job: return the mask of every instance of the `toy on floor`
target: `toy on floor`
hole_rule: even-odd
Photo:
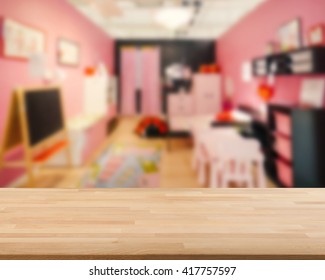
[[[157,164],[155,161],[151,160],[141,160],[140,162],[143,172],[143,173],[139,179],[138,183],[139,187],[144,188],[155,188],[159,187],[160,177],[159,169]]]
[[[146,160],[141,160],[140,163],[142,168],[145,174],[146,173],[154,173],[158,172],[158,168],[155,162],[154,161]]]
[[[158,117],[146,117],[142,120],[141,120],[137,127],[135,131],[137,135],[150,138],[166,136],[168,132],[168,126],[166,122]]]

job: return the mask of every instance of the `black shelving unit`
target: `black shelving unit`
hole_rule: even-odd
[[[297,50],[258,58],[253,60],[253,75],[258,77],[259,76],[266,76],[272,73],[272,72],[276,75],[300,75],[325,74],[325,47],[308,47]]]
[[[286,186],[280,180],[276,161],[280,159],[292,170],[292,179],[293,185],[290,187],[299,187],[318,188],[325,187],[325,114],[325,109],[309,109],[293,108],[275,105],[269,105],[269,118],[268,123],[270,139],[269,140],[270,145],[267,154],[269,166],[269,174],[274,181],[282,186]],[[289,161],[283,157],[275,147],[275,136],[277,129],[277,124],[274,116],[276,112],[287,115],[291,120],[291,134],[290,138],[292,150],[291,151],[292,157]]]

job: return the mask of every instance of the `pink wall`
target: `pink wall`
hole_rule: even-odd
[[[246,83],[242,81],[241,74],[242,63],[264,55],[267,42],[275,40],[278,28],[287,22],[299,16],[302,20],[304,40],[306,43],[306,35],[310,27],[321,22],[325,24],[324,10],[325,12],[325,0],[267,0],[264,3],[237,24],[228,32],[219,39],[217,43],[217,57],[222,69],[224,77],[230,77],[234,80],[235,94],[235,103],[240,104],[246,104],[258,107],[261,103],[256,93],[256,90],[261,78],[254,78],[252,82]],[[275,84],[275,95],[272,100],[272,103],[285,104],[296,104],[298,100],[301,83],[305,77],[277,77]]]
[[[81,95],[83,88],[83,69],[87,66],[91,66],[103,61],[112,71],[114,63],[114,41],[101,30],[89,21],[64,0],[0,0],[0,16],[11,18],[33,26],[38,27],[46,32],[47,40],[47,47],[46,51],[49,69],[54,70],[58,65],[56,58],[56,43],[58,38],[62,37],[70,39],[79,43],[81,47],[81,62],[79,67],[60,67],[67,73],[67,78],[62,86],[67,115],[73,116],[81,112],[83,106]],[[2,138],[5,118],[8,109],[9,101],[12,89],[18,86],[37,86],[42,84],[41,80],[31,79],[28,75],[28,63],[25,61],[18,61],[7,59],[0,57],[0,138]],[[5,185],[17,176],[17,171],[0,170],[0,187]]]

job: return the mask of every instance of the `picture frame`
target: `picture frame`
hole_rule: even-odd
[[[313,26],[309,29],[308,36],[308,42],[309,46],[325,46],[325,24],[318,24]]]
[[[64,38],[59,38],[58,41],[58,53],[57,51],[58,57],[58,62],[60,65],[67,66],[75,67],[79,66],[80,62],[81,53],[79,44],[78,43],[68,39]]]
[[[290,21],[281,26],[279,30],[278,31],[278,35],[280,50],[284,52],[295,50],[300,48],[303,46],[302,33],[302,26],[300,17],[295,19]]]
[[[32,26],[10,18],[1,18],[0,20],[1,32],[2,36],[0,42],[1,56],[5,58],[23,60],[29,60],[32,55],[37,54],[44,54],[46,51],[46,34],[43,30],[33,27]]]

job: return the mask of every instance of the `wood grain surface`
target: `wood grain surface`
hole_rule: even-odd
[[[68,190],[50,189],[1,189],[0,194],[0,259],[7,259],[325,259],[325,190],[320,189],[155,189]]]

